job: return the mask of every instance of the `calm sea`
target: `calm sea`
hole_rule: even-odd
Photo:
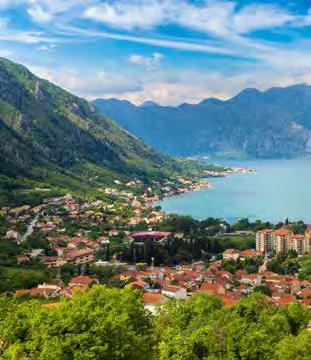
[[[245,161],[216,161],[220,163],[226,165],[249,167],[257,169],[257,173],[231,175],[225,178],[208,179],[213,186],[213,189],[205,189],[166,199],[159,203],[166,212],[192,216],[198,219],[204,219],[208,217],[215,217],[222,218],[232,223],[243,217],[266,220],[273,222],[284,221],[287,217],[291,220],[302,220],[311,224],[311,159],[296,160],[267,160]]]

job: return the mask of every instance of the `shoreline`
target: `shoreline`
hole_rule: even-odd
[[[177,189],[174,193],[168,193],[164,195],[156,201],[148,205],[152,208],[156,203],[185,194],[205,189],[212,189],[215,187],[207,179],[214,178],[220,178],[229,176],[235,174],[249,174],[254,173],[258,170],[252,168],[232,167],[222,167],[225,169],[222,171],[213,171],[207,170],[203,171],[207,176],[201,180],[193,182],[189,187]]]

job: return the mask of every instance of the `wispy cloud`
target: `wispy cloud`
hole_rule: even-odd
[[[220,46],[216,42],[212,41],[204,40],[190,40],[188,41],[181,39],[164,38],[155,36],[154,37],[130,35],[118,33],[103,31],[97,31],[81,28],[69,26],[63,26],[59,28],[57,33],[70,36],[77,36],[93,38],[113,39],[123,41],[127,41],[136,43],[152,45],[160,47],[190,51],[206,53],[211,53],[227,55],[233,55],[238,53],[233,49],[227,49]]]
[[[287,10],[277,5],[269,4],[255,3],[240,7],[238,1],[216,0],[206,0],[202,2],[190,2],[186,0],[135,0],[129,1],[121,0],[116,2],[109,1],[105,1],[97,5],[86,8],[84,16],[88,18],[105,24],[116,29],[124,29],[128,30],[153,28],[163,24],[177,24],[204,32],[220,36],[239,33],[240,34],[255,30],[279,27],[287,23],[294,21],[297,17],[292,14]]]
[[[139,102],[149,98],[165,104],[187,101],[194,102],[209,96],[228,97],[244,87],[255,86],[262,89],[274,85],[286,85],[294,82],[311,80],[311,46],[304,31],[311,25],[311,10],[300,9],[283,1],[205,0],[18,0],[0,0],[0,41],[3,45],[2,56],[11,56],[11,48],[15,58],[15,49],[29,52],[23,59],[30,53],[33,62],[46,65],[33,67],[35,72],[80,95],[90,98],[116,96]],[[83,45],[96,47],[95,56],[87,49],[87,68],[83,64]],[[13,21],[12,13],[21,15],[22,21]],[[75,61],[75,50],[81,54],[82,61]],[[51,51],[54,47],[64,43],[69,45],[60,47],[55,51]],[[48,67],[54,60],[57,66],[52,69]],[[81,48],[74,45],[81,41]],[[166,61],[161,61],[164,53]],[[68,50],[71,45],[73,54]],[[37,60],[32,53],[34,49]],[[180,61],[174,62],[177,57]]]
[[[106,1],[101,4],[89,7],[85,10],[84,15],[87,18],[104,23],[114,28],[130,30],[137,28],[147,29],[158,25],[163,22],[167,15],[169,16],[168,8],[170,5],[171,1],[166,1],[156,0],[152,1],[144,0],[139,0],[125,1],[121,0],[113,3]]]
[[[152,70],[156,69],[159,65],[163,58],[163,56],[161,53],[155,52],[156,53],[152,53],[151,56],[145,56],[138,54],[133,54],[129,56],[129,62],[134,64],[141,65],[145,66],[148,70]]]

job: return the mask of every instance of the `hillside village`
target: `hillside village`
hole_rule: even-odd
[[[279,229],[262,229],[256,232],[243,229],[228,234],[226,224],[219,222],[219,227],[211,232],[212,238],[239,236],[243,239],[253,239],[253,247],[241,249],[227,247],[221,252],[217,251],[201,260],[165,265],[157,264],[158,259],[154,257],[156,247],[161,249],[171,242],[190,243],[192,238],[187,231],[164,231],[160,226],[173,215],[163,213],[158,207],[152,206],[160,197],[152,187],[138,195],[133,191],[109,187],[100,191],[106,196],[105,200],[90,201],[77,199],[70,195],[45,199],[42,204],[32,207],[25,205],[15,208],[1,208],[3,241],[12,245],[15,250],[14,259],[5,259],[17,272],[17,276],[24,276],[22,272],[31,269],[40,270],[45,276],[29,282],[26,288],[12,287],[11,291],[18,297],[39,297],[54,302],[61,296],[71,297],[75,290],[100,284],[119,287],[130,286],[142,292],[142,299],[147,309],[154,313],[157,305],[166,302],[169,298],[185,299],[197,292],[208,292],[220,297],[226,305],[233,305],[254,291],[263,292],[275,304],[285,306],[296,299],[311,308],[311,284],[308,279],[301,279],[298,270],[283,274],[271,271],[271,265],[278,255],[290,252],[294,260],[310,251],[311,228],[307,228],[304,234],[296,234],[286,225]],[[196,183],[186,179],[180,179],[179,185],[162,184],[161,189],[166,196],[207,186],[206,183]],[[126,186],[132,189],[141,184],[135,180]],[[145,256],[149,246],[152,255]]]

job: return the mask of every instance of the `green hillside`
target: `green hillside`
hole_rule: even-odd
[[[46,188],[52,189],[54,193],[61,193],[67,190],[74,192],[79,192],[87,187],[90,191],[97,185],[110,183],[116,179],[128,179],[136,177],[148,182],[153,178],[166,177],[175,170],[180,170],[180,164],[171,158],[161,155],[100,114],[93,105],[83,99],[77,97],[50,83],[35,76],[23,66],[14,63],[5,59],[0,59],[0,195],[1,205],[11,202],[23,202],[34,196],[40,196]]]

